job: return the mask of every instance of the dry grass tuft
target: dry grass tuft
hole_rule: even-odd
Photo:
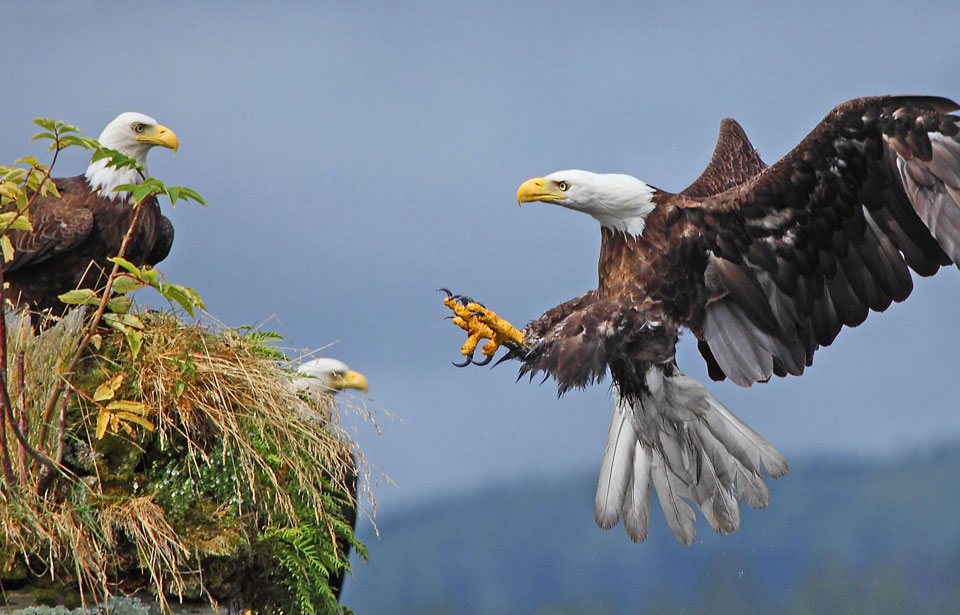
[[[295,527],[306,509],[311,520],[335,535],[338,527],[330,496],[331,490],[348,493],[355,469],[352,456],[366,467],[353,442],[340,427],[337,411],[330,399],[309,400],[298,397],[274,351],[261,345],[256,336],[183,323],[169,313],[140,314],[146,325],[140,354],[134,359],[122,335],[104,329],[98,350],[89,352],[69,382],[70,395],[61,428],[55,419],[41,430],[44,402],[74,349],[83,320],[76,314],[38,334],[8,315],[8,357],[24,357],[22,376],[14,360],[9,361],[7,379],[15,408],[32,446],[52,457],[62,450],[65,473],[47,478],[43,467],[26,458],[8,424],[7,449],[18,484],[0,487],[0,565],[5,571],[21,567],[29,575],[48,575],[77,585],[87,598],[99,599],[115,591],[149,587],[166,606],[165,596],[214,595],[200,582],[207,557],[231,557],[239,543],[249,547],[267,527]],[[98,440],[97,424],[109,402],[136,402],[152,432],[136,420],[115,420]],[[112,399],[94,401],[102,384],[123,375]]]

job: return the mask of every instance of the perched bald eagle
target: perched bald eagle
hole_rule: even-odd
[[[298,377],[294,378],[293,385],[296,390],[314,398],[325,397],[331,401],[336,394],[347,389],[361,390],[366,393],[368,389],[368,382],[364,375],[351,369],[343,362],[332,358],[322,357],[301,363],[297,368]],[[357,518],[358,477],[357,473],[356,460],[351,458],[352,464],[345,479],[345,483],[348,489],[347,497],[339,497],[339,511],[342,521],[350,525],[351,529],[355,530]],[[329,577],[329,586],[335,598],[339,599],[345,577],[346,569],[338,569]],[[347,540],[338,537],[337,549],[346,558],[349,554],[351,546]]]
[[[36,311],[49,310],[58,315],[68,307],[58,300],[58,295],[79,287],[97,287],[101,270],[109,264],[106,259],[117,254],[134,214],[129,193],[115,191],[116,186],[141,183],[143,179],[137,169],[108,167],[105,159],[90,164],[83,176],[55,179],[61,198],[51,195],[36,198],[28,212],[34,231],[13,231],[8,232],[15,250],[13,261],[3,264],[5,279],[10,285],[6,296],[16,304]],[[135,159],[145,169],[147,153],[156,144],[177,151],[178,141],[175,133],[142,113],[125,112],[106,125],[99,138],[100,144]],[[141,204],[143,209],[124,257],[138,266],[156,264],[168,255],[173,239],[173,226],[161,213],[155,197],[150,197]]]
[[[294,378],[293,385],[297,391],[301,391],[313,396],[332,396],[347,389],[368,391],[368,384],[364,375],[351,369],[343,362],[333,358],[321,357],[300,364],[297,368],[298,377]]]
[[[612,528],[622,516],[627,533],[637,543],[647,536],[651,482],[674,536],[686,546],[695,538],[693,502],[714,529],[724,535],[739,528],[738,498],[761,509],[770,501],[761,468],[776,478],[788,472],[784,457],[704,388],[677,368],[675,348],[681,328],[696,336],[712,379],[728,378],[744,388],[776,376],[801,375],[819,347],[831,344],[843,326],[858,326],[868,314],[905,299],[913,289],[910,269],[922,276],[932,275],[942,266],[960,263],[960,129],[954,101],[936,97],[892,96],[852,100],[833,109],[794,150],[767,169],[734,121],[725,120],[714,157],[702,176],[681,194],[669,194],[628,175],[602,175],[579,170],[562,171],[524,182],[517,193],[518,203],[541,201],[588,213],[601,223],[599,287],[548,311],[520,332],[478,303],[453,295],[444,300],[470,335],[461,352],[470,360],[479,340],[491,339],[481,352],[490,359],[502,343],[509,351],[503,358],[521,361],[521,374],[553,376],[561,393],[599,380],[610,371],[615,403],[595,501],[595,517],[600,528]]]

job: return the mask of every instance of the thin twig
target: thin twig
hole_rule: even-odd
[[[6,317],[6,304],[4,286],[4,273],[2,265],[0,265],[0,380],[3,384],[3,388],[6,389],[7,372],[6,368],[7,362]],[[15,479],[11,464],[7,438],[6,421],[6,413],[0,413],[0,447],[2,447],[2,455],[0,455],[4,477],[8,488],[15,489]]]
[[[25,436],[29,437],[29,431],[26,413],[25,379],[24,358],[24,353],[21,349],[17,354],[18,405],[19,423],[20,429]],[[18,443],[19,453],[19,460],[20,478],[21,484],[26,484],[27,480],[27,471],[26,452],[23,447]]]
[[[44,441],[46,434],[46,430],[57,402],[66,385],[66,380],[73,372],[82,356],[83,352],[95,334],[106,309],[113,283],[117,276],[120,269],[119,264],[115,262],[102,295],[98,308],[84,336],[74,352],[69,363],[62,373],[62,377],[54,388],[42,414],[42,420],[38,442]],[[142,208],[140,201],[134,205],[135,209],[131,223],[124,237],[116,258],[122,258],[135,228]]]

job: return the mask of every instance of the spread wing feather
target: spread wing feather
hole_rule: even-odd
[[[853,100],[837,107],[788,155],[755,177],[724,192],[679,205],[684,216],[696,226],[709,254],[704,278],[710,298],[700,322],[691,323],[706,358],[735,383],[746,386],[776,375],[801,373],[819,346],[830,345],[843,326],[857,326],[873,311],[881,311],[910,295],[912,284],[908,268],[921,275],[932,275],[941,267],[960,260],[960,118],[947,114],[960,108],[949,100],[933,97],[878,97]]]

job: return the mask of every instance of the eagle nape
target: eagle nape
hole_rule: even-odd
[[[466,296],[453,294],[448,288],[438,288],[437,290],[446,294],[443,303],[455,313],[451,322],[467,332],[467,339],[461,347],[461,353],[466,359],[461,363],[452,362],[456,367],[463,367],[472,364],[483,366],[489,364],[501,346],[505,346],[511,350],[517,350],[524,347],[524,334],[494,312],[483,305]],[[479,350],[485,358],[479,361],[473,359],[481,340],[490,340]]]

